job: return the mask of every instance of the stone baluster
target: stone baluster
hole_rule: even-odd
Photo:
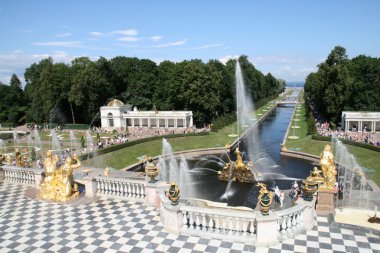
[[[125,187],[127,187],[125,182],[122,182],[121,187],[122,190],[121,193],[122,191],[121,196],[124,197],[125,197],[127,193],[127,188]]]
[[[215,231],[216,233],[220,233],[220,217],[217,215],[214,216],[215,220]]]
[[[206,214],[202,214],[204,213],[200,214],[202,215],[202,231],[207,231],[207,225],[206,218]]]
[[[232,235],[233,233],[233,223],[232,218],[227,218],[228,228],[228,234]]]
[[[182,211],[183,217],[183,227],[182,228],[184,229],[188,229],[188,225],[187,212],[186,211]]]
[[[200,219],[200,214],[198,213],[194,214],[196,215],[196,219],[195,226],[196,224],[196,229],[200,230],[201,228],[200,224],[201,226]]]
[[[250,226],[250,232],[253,236],[255,233],[255,223],[254,222],[256,221],[252,220],[251,219]]]
[[[127,197],[132,197],[131,192],[132,192],[131,188],[131,184],[127,182]]]
[[[189,223],[189,229],[192,229],[192,231],[195,227],[194,223],[193,214],[192,212],[189,212],[189,218],[190,216]]]
[[[208,227],[209,232],[215,232],[214,227],[213,217],[211,216],[209,216],[209,220]]]
[[[222,216],[221,219],[222,217],[222,231],[223,233],[227,233],[226,224],[226,217]]]

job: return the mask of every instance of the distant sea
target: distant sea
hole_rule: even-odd
[[[301,81],[303,82],[286,82],[286,86],[289,87],[304,87],[305,82]]]

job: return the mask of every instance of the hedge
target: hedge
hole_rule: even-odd
[[[344,139],[338,139],[340,140],[345,144],[359,147],[367,149],[378,152],[380,152],[380,147],[371,145],[369,144],[358,142],[356,142]],[[324,136],[316,135],[312,135],[312,139],[314,140],[321,141],[331,141],[331,139],[333,138]]]
[[[88,130],[90,126],[89,124],[67,124],[63,126],[65,127],[63,128],[68,129],[73,129],[84,130]]]
[[[4,123],[0,123],[2,129],[3,128],[13,128],[14,127],[14,123],[8,122],[2,122]]]
[[[164,138],[168,139],[173,138],[183,137],[192,136],[200,136],[209,135],[209,132],[201,132],[199,133],[178,134],[176,134],[164,135],[151,137],[142,139],[134,140],[136,141],[126,142],[121,144],[115,145],[101,149],[97,149],[96,152],[89,153],[83,154],[80,156],[80,160],[86,160],[86,159],[101,155],[118,150],[128,147],[133,146],[138,144],[152,141],[157,140]]]
[[[212,132],[216,132],[226,126],[231,124],[236,121],[236,115],[232,114],[230,115],[228,115],[222,116],[216,119],[211,126],[211,130]]]

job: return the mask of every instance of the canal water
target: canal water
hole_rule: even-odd
[[[243,154],[243,160],[248,160],[259,161],[254,163],[259,171],[264,175],[264,182],[268,185],[268,189],[273,191],[276,185],[282,190],[289,190],[295,179],[301,187],[301,180],[307,177],[314,164],[308,161],[300,159],[281,156],[280,151],[282,142],[287,130],[294,109],[294,105],[286,106],[278,107],[241,142],[239,147]],[[222,169],[224,162],[235,159],[234,155],[226,154],[222,154],[219,156],[205,156],[188,160],[191,178],[190,182],[192,190],[192,197],[227,203],[231,206],[244,206],[252,208],[256,207],[259,189],[255,183],[221,182],[215,172]],[[248,147],[252,146],[254,142],[255,151],[247,153]]]

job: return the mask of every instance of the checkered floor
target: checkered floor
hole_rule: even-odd
[[[356,227],[344,228],[333,222],[328,222],[326,217],[318,217],[318,225],[314,230],[298,236],[294,239],[288,240],[274,247],[266,248],[257,247],[247,244],[189,236],[175,236],[164,231],[157,212],[154,208],[145,206],[139,203],[103,198],[89,204],[76,206],[48,203],[24,197],[24,193],[32,188],[28,186],[4,183],[0,183],[0,252],[124,252],[380,252],[380,231],[369,232],[364,229]]]

